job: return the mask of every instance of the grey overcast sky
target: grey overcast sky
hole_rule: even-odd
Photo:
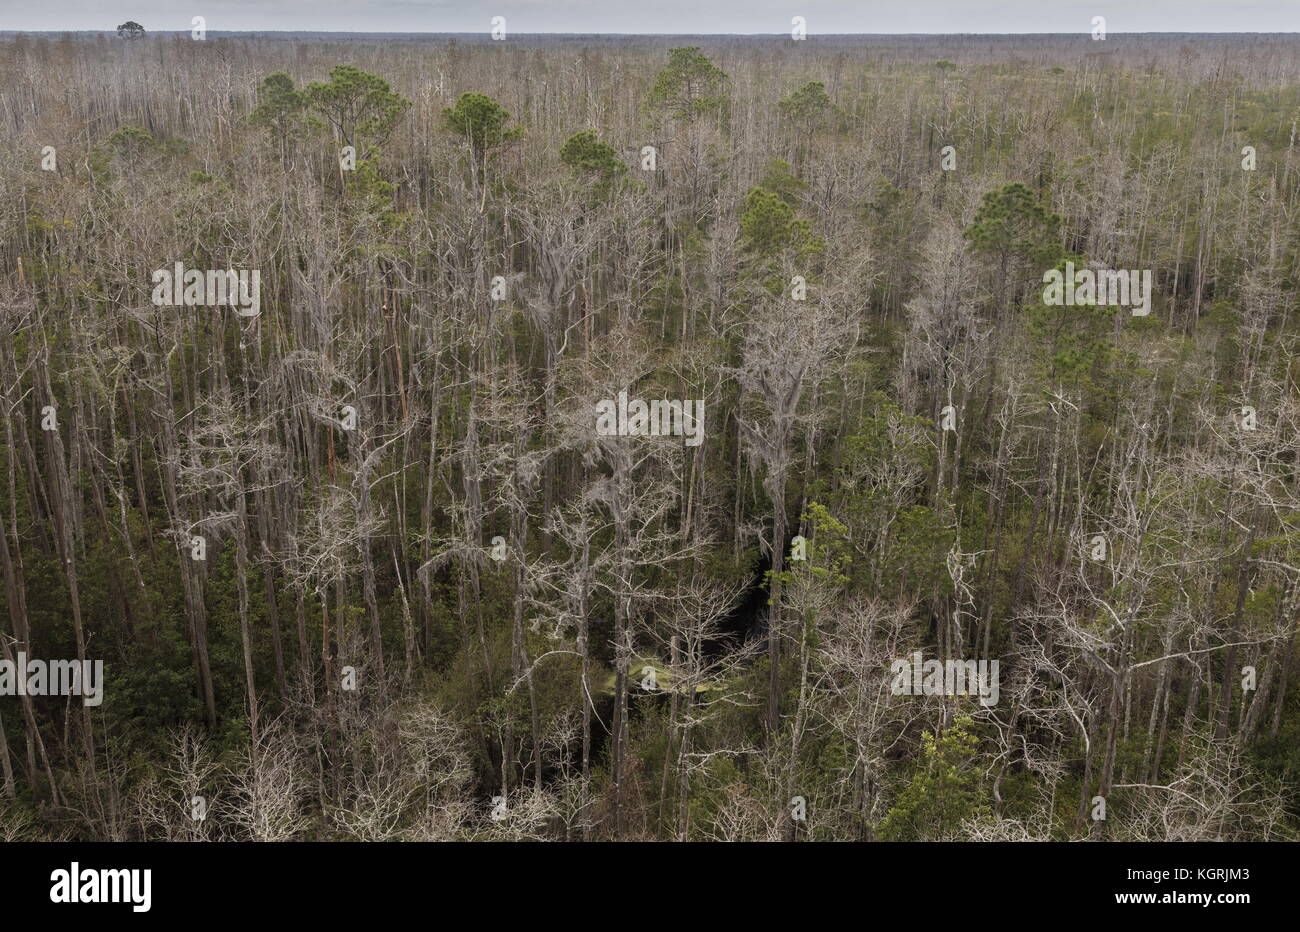
[[[809,35],[839,33],[1087,33],[1093,16],[1106,16],[1107,32],[1300,32],[1300,0],[178,0],[0,0],[0,30],[107,30],[130,18],[153,30],[189,30],[192,16],[203,15],[208,31],[273,30],[393,32],[489,32],[492,16],[505,16],[508,33],[788,34],[792,16],[804,16]]]

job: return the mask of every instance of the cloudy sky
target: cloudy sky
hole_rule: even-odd
[[[509,32],[730,34],[787,33],[793,16],[804,16],[810,36],[819,33],[996,33],[1089,32],[1092,16],[1106,16],[1108,32],[1300,32],[1300,0],[53,0],[0,0],[0,30],[104,30],[131,18],[151,30],[189,30],[192,16],[203,15],[210,31],[267,30],[487,33],[493,16],[505,16]]]

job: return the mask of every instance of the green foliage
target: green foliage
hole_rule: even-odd
[[[1117,307],[1086,304],[1062,304],[1050,305],[1044,302],[1040,290],[1028,313],[1027,330],[1041,348],[1044,379],[1053,386],[1081,387],[1092,389],[1100,383],[1098,377],[1107,373],[1106,365],[1114,356],[1111,338]],[[1066,259],[1062,260],[1054,267],[1064,275]],[[1077,268],[1083,265],[1078,257],[1070,256]]]
[[[329,82],[312,82],[303,91],[303,96],[316,115],[335,128],[345,144],[357,147],[359,153],[369,145],[380,145],[411,106],[411,102],[393,91],[384,79],[349,65],[338,65],[331,70]],[[277,93],[283,90],[282,82],[277,81]]]
[[[949,595],[952,590],[952,581],[947,571],[946,557],[955,540],[955,531],[949,526],[938,509],[927,505],[913,505],[900,510],[883,558],[884,567],[883,578],[886,591],[901,594],[922,594],[931,598]]]
[[[307,106],[307,99],[304,93],[296,89],[293,79],[285,72],[276,72],[264,78],[258,89],[257,97],[258,103],[249,120],[255,125],[272,128],[280,135],[285,134]]]
[[[443,109],[443,118],[446,128],[464,138],[477,160],[481,159],[489,152],[524,134],[521,127],[506,128],[511,115],[493,99],[480,93],[466,92],[461,95],[454,107]]]
[[[821,582],[839,586],[850,581],[846,573],[853,560],[848,536],[848,528],[834,517],[829,508],[816,502],[810,502],[803,517],[805,525],[810,529],[810,537],[807,544],[806,570]]]
[[[758,187],[777,195],[784,202],[792,207],[797,206],[800,194],[808,185],[793,175],[789,163],[780,159],[774,159],[769,162],[764,176],[760,182]]]
[[[593,174],[603,179],[607,179],[627,173],[627,166],[619,159],[615,149],[598,138],[595,130],[585,130],[572,135],[561,147],[560,158],[563,163],[582,172]]]
[[[604,198],[622,182],[628,171],[626,164],[619,159],[617,152],[612,146],[600,140],[594,130],[585,130],[574,134],[562,146],[559,154],[561,162],[574,170],[582,180],[590,184],[593,198],[598,201]]]
[[[804,85],[780,101],[778,107],[783,116],[797,123],[805,131],[810,132],[817,128],[833,110],[833,105],[825,90],[824,83],[813,81]]]
[[[888,587],[927,593],[930,583],[941,585],[947,579],[944,556],[950,535],[936,522],[933,510],[924,504],[925,483],[934,466],[935,451],[930,441],[934,424],[927,419],[907,414],[877,391],[868,400],[874,411],[862,417],[856,429],[846,439],[836,490],[830,501],[835,511],[849,526],[854,539],[870,549],[870,563]]]
[[[116,31],[118,36],[125,39],[135,39],[143,37],[145,33],[144,27],[140,24],[134,21],[130,20],[116,27]]]
[[[985,194],[971,226],[964,231],[975,251],[994,254],[1004,259],[1016,257],[1046,268],[1051,267],[1061,256],[1063,251],[1060,245],[1060,217],[1050,211],[1028,187],[1018,181]]]
[[[125,126],[116,130],[109,136],[108,143],[109,147],[120,155],[129,157],[138,155],[148,150],[156,148],[158,143],[153,134],[147,130],[137,126]]]
[[[377,162],[373,159],[364,159],[357,162],[356,170],[347,173],[347,189],[354,202],[361,204],[368,211],[377,216],[386,228],[391,229],[401,224],[402,218],[393,212],[393,197],[396,191],[396,185],[385,180],[380,174]]]
[[[648,97],[648,104],[651,108],[669,110],[676,119],[693,120],[697,115],[718,110],[723,106],[726,100],[725,90],[729,77],[718,68],[696,47],[670,48],[668,64],[658,75]]]
[[[969,731],[973,723],[969,716],[960,716],[938,740],[928,731],[921,735],[921,754],[911,779],[878,827],[878,837],[884,841],[916,841],[941,840],[954,832],[963,822],[986,815],[988,810],[976,760],[978,741]]]
[[[812,234],[809,222],[796,216],[793,208],[777,193],[762,187],[754,187],[749,193],[744,202],[741,218],[741,243],[744,250],[761,259],[772,259],[789,249],[801,254],[819,252],[824,248],[824,241]]]
[[[803,523],[808,529],[809,535],[804,541],[804,560],[788,559],[784,570],[778,574],[770,570],[765,575],[765,585],[770,593],[773,589],[773,581],[779,581],[782,588],[795,586],[805,580],[817,586],[841,587],[850,581],[847,572],[852,561],[852,554],[847,527],[836,519],[828,508],[816,502],[810,502],[803,516]],[[815,640],[814,619],[810,613],[805,619],[810,640]]]

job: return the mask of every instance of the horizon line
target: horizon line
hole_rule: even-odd
[[[490,31],[451,32],[379,31],[280,28],[270,29],[208,29],[206,35],[262,35],[273,34],[296,35],[383,36],[491,38]],[[514,31],[509,38],[532,37],[628,38],[789,38],[789,32],[757,33],[710,32],[608,32]],[[991,38],[1018,37],[1063,37],[1092,38],[1087,30],[1066,32],[936,32],[818,33],[807,36],[804,40],[835,38],[921,37],[950,38],[982,37]],[[1300,36],[1300,30],[1287,31],[1228,30],[1224,31],[1174,31],[1108,32],[1106,38],[1157,36]],[[0,35],[94,35],[99,34],[116,35],[116,27],[100,29],[80,28],[25,29],[0,29]],[[183,28],[146,30],[144,35],[186,35],[191,29]]]

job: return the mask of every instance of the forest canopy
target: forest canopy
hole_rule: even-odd
[[[156,35],[132,21],[98,37],[0,36],[0,570],[0,840],[1295,840],[1300,822],[1300,469],[1298,326],[1300,39],[1144,36],[1093,44],[1085,37],[738,39],[341,40]],[[67,699],[25,688],[29,661],[87,671]]]

